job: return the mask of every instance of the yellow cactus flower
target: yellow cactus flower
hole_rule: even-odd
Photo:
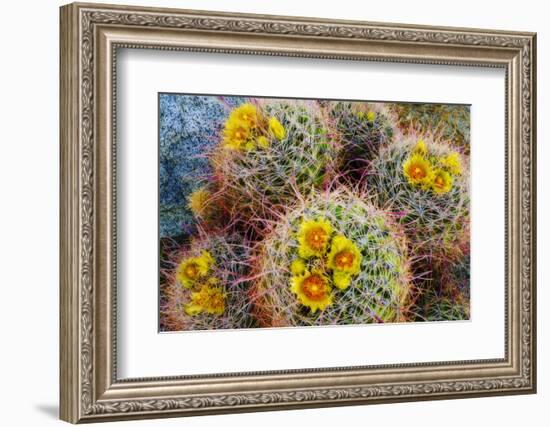
[[[418,154],[422,156],[426,156],[428,151],[427,152],[427,147],[423,139],[419,139],[416,144],[413,150],[413,153]]]
[[[199,291],[191,293],[191,301],[187,304],[184,307],[186,314],[193,316],[204,312],[215,315],[222,315],[225,309],[225,300],[226,296],[222,289],[204,284]]]
[[[179,265],[177,269],[176,276],[177,280],[186,288],[190,288],[201,278],[207,275],[214,261],[211,255],[208,251],[203,251],[201,255],[197,257],[191,257],[183,260]]]
[[[457,152],[453,152],[440,160],[441,165],[448,170],[451,174],[458,175],[462,175],[462,164],[460,156]]]
[[[245,143],[243,148],[244,148],[245,151],[251,151],[255,149],[256,147],[255,143],[252,141],[250,140]]]
[[[295,293],[300,303],[305,306],[309,307],[312,312],[321,311],[333,303],[331,288],[327,279],[321,272],[315,270],[311,272],[306,271],[303,275],[295,276],[291,279],[291,291]]]
[[[373,122],[375,121],[376,115],[374,111],[369,111],[366,113],[366,117],[368,121]]]
[[[271,132],[279,141],[285,138],[286,134],[286,131],[284,127],[277,118],[273,117],[272,116],[269,120],[269,128]]]
[[[330,254],[329,252],[327,262],[328,267],[335,271],[348,274],[355,275],[360,272],[360,266],[362,259],[361,253],[358,247],[349,239],[342,235],[336,235],[332,240]]]
[[[210,285],[217,285],[221,282],[220,281],[218,278],[214,277],[209,277],[206,283]]]
[[[441,169],[437,169],[434,173],[433,178],[431,185],[432,190],[437,194],[444,194],[450,191],[452,187],[453,183],[453,179],[451,175],[446,171]]]
[[[209,268],[214,264],[214,259],[210,252],[206,250],[204,250],[201,252],[201,256],[198,258],[200,263],[201,263]]]
[[[321,256],[326,252],[331,235],[333,230],[330,222],[323,218],[316,221],[312,220],[307,221],[303,220],[300,226],[297,238],[298,238],[299,246],[298,250],[299,256],[306,259],[315,256]]]
[[[197,262],[196,263],[196,258],[191,258],[183,261],[178,267],[176,276],[178,280],[184,287],[188,288],[192,287],[195,282],[202,276],[206,273],[201,271]]]
[[[335,271],[333,273],[333,282],[336,287],[341,290],[344,290],[348,288],[351,282],[352,276],[351,274]]]
[[[403,164],[403,171],[405,176],[410,184],[423,185],[430,186],[433,176],[433,171],[430,162],[421,155],[417,154],[414,154],[406,160]]]
[[[244,103],[233,110],[230,115],[229,120],[237,122],[241,122],[246,124],[248,128],[253,128],[257,125],[258,119],[258,113],[256,107],[252,104],[248,103]]]
[[[291,264],[290,269],[293,275],[300,275],[304,273],[306,269],[306,265],[303,259],[297,258]]]
[[[250,136],[250,129],[247,123],[243,121],[230,119],[226,123],[223,133],[223,137],[224,147],[235,150],[240,150],[246,143]]]
[[[365,113],[362,111],[358,111],[356,115],[358,119],[363,120],[365,117]]]
[[[194,215],[199,217],[204,215],[208,208],[209,202],[211,195],[210,191],[209,191],[203,187],[192,192],[188,197],[188,208],[192,211]]]
[[[266,149],[269,147],[270,143],[268,139],[265,136],[261,135],[263,136],[259,136],[256,141],[258,147],[262,149]]]

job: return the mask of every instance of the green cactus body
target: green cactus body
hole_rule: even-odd
[[[376,323],[405,321],[411,292],[409,265],[404,237],[397,225],[382,212],[375,208],[362,197],[341,190],[326,194],[315,194],[285,215],[262,243],[258,263],[258,279],[251,296],[259,323],[263,326],[297,326]],[[326,280],[326,293],[331,295],[320,304],[305,303],[296,291],[297,284],[316,274]],[[303,257],[302,246],[313,236],[315,241],[316,224],[321,224],[329,232],[326,236],[326,248],[316,255]],[[343,285],[337,286],[336,277],[337,256],[342,254],[347,255],[351,272]],[[331,258],[339,241],[350,248]],[[350,256],[353,252],[357,265],[351,267]],[[310,223],[310,235],[301,233]],[[316,295],[302,288],[307,295]]]
[[[417,312],[419,320],[434,321],[469,320],[470,316],[470,256],[466,255],[457,262],[450,264],[438,265],[434,270],[434,280],[426,288],[416,304],[417,306],[414,311]]]
[[[258,118],[250,138],[236,148],[229,144],[220,143],[211,155],[211,159],[215,172],[215,178],[220,187],[219,193],[227,211],[244,221],[246,225],[260,226],[259,222],[271,219],[294,202],[297,198],[305,196],[331,178],[338,147],[330,137],[327,125],[318,103],[314,101],[282,101],[266,100],[252,105],[256,108]],[[271,122],[274,118],[283,128],[271,128]],[[226,127],[230,126],[229,118]]]
[[[247,295],[250,285],[247,275],[249,271],[246,262],[249,256],[249,248],[236,236],[209,236],[205,238],[193,240],[189,246],[182,247],[171,254],[172,268],[164,271],[165,281],[161,288],[161,330],[166,331],[223,329],[249,328],[254,326],[250,304]],[[181,277],[182,269],[189,260],[197,260],[201,267],[206,267],[196,279],[191,281]],[[201,291],[206,297],[206,304],[201,304]],[[203,263],[206,258],[209,262]],[[213,295],[208,295],[208,290]],[[212,301],[208,302],[208,296]]]
[[[442,138],[447,140],[451,140],[467,154],[469,154],[470,148],[470,107],[465,105],[425,104],[402,103],[391,104],[391,109],[396,112],[397,120],[397,124],[402,131],[406,134],[411,132],[416,133],[425,133],[429,132]]]
[[[417,135],[409,135],[394,142],[381,150],[378,156],[373,161],[371,170],[366,181],[366,188],[376,201],[377,206],[395,216],[404,227],[411,243],[411,255],[433,259],[452,257],[457,245],[469,231],[469,173],[467,157],[447,143],[421,138]],[[440,165],[442,159],[454,159],[454,167]],[[435,182],[441,178],[443,183],[438,188]],[[415,172],[422,170],[415,183]],[[415,159],[418,163],[418,168],[413,164]]]
[[[392,114],[385,104],[379,103],[369,103],[342,101],[334,101],[326,104],[332,124],[341,139],[342,147],[341,154],[343,158],[340,171],[345,176],[354,179],[360,179],[369,163],[377,154],[380,148],[385,146],[391,142],[396,132],[394,124],[395,120]]]

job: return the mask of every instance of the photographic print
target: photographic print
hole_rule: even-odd
[[[469,193],[470,105],[315,99],[294,99],[240,96],[159,93],[159,328],[161,332],[199,330],[377,324],[384,323],[470,320],[470,198]]]
[[[463,28],[143,7],[73,3],[60,9],[60,232],[59,259],[60,419],[75,423],[190,416],[537,393],[537,161],[537,36],[534,32]]]

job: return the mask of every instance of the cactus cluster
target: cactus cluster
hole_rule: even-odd
[[[410,275],[405,238],[397,225],[383,212],[378,210],[359,195],[343,191],[317,193],[284,215],[270,235],[263,240],[259,255],[256,275],[258,280],[252,294],[257,319],[263,326],[297,326],[386,322],[397,322],[406,320],[410,298]]]
[[[202,175],[195,170],[187,182],[183,208],[175,203],[182,195],[162,197],[178,208],[172,212],[185,212],[186,233],[164,237],[161,255],[161,331],[296,326],[312,326],[468,319],[469,315],[469,152],[465,138],[455,142],[452,131],[444,132],[425,123],[420,131],[405,127],[400,107],[386,103],[202,96],[184,102],[185,107],[203,102],[209,107],[199,115],[192,129],[204,129],[209,146],[190,161],[204,166]],[[167,158],[164,170],[179,171],[173,153]],[[174,145],[179,141],[177,131],[161,133]],[[177,223],[173,215],[160,216],[172,222],[163,230],[175,230]],[[467,122],[457,121],[458,131],[466,135]],[[206,111],[216,112],[209,128]],[[406,110],[425,115],[424,108]],[[172,97],[167,105],[180,105]],[[193,145],[201,137],[193,132]],[[180,117],[172,112],[162,117]],[[171,189],[184,187],[172,184]]]
[[[180,330],[228,329],[253,327],[252,308],[247,296],[249,285],[247,260],[251,250],[244,244],[239,236],[208,235],[195,239],[189,244],[171,253],[171,266],[163,271],[165,279],[161,289],[161,330],[171,331]]]
[[[306,196],[329,180],[334,171],[339,149],[336,139],[332,138],[319,104],[314,101],[295,101],[271,100],[244,103],[232,112],[224,125],[221,142],[212,153],[211,160],[214,169],[215,179],[219,186],[219,197],[229,214],[243,221],[246,225],[261,229],[264,222],[274,217],[301,196]]]
[[[450,144],[414,134],[401,138],[380,150],[379,155],[371,162],[371,168],[366,181],[366,187],[375,198],[379,207],[395,216],[404,227],[411,242],[411,252],[417,255],[439,258],[451,255],[458,242],[469,228],[469,176],[468,163],[464,155]]]
[[[462,105],[434,104],[401,103],[391,104],[390,108],[395,114],[396,119],[395,123],[404,134],[415,133],[430,133],[437,136],[442,139],[452,141],[455,146],[459,147],[467,154],[469,154],[470,148],[470,110],[468,106]]]

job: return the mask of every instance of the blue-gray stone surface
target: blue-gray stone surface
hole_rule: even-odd
[[[220,130],[231,109],[244,101],[239,97],[227,97],[169,94],[161,94],[159,111],[160,117],[159,141],[160,147],[159,152],[160,238],[192,233],[194,226],[194,218],[187,205],[187,196],[207,181],[212,171],[206,156],[212,146],[218,143]]]

